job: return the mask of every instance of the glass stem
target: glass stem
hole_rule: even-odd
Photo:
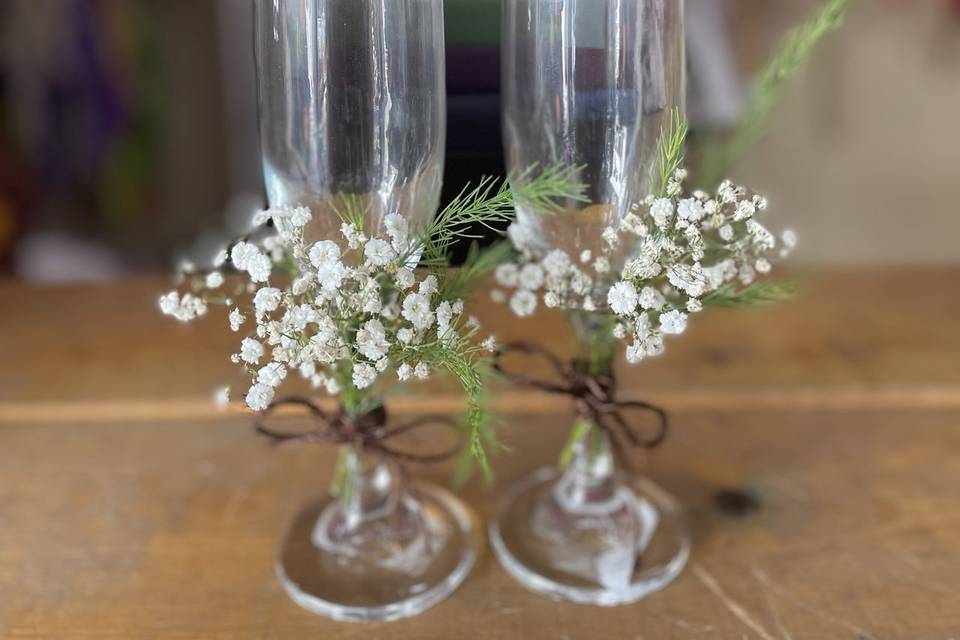
[[[577,347],[576,366],[583,372],[592,375],[601,375],[610,373],[618,344],[616,339],[613,335],[613,329],[616,319],[604,314],[581,311],[575,311],[570,314],[570,320]]]

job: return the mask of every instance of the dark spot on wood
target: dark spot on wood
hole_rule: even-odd
[[[745,517],[759,509],[761,505],[759,500],[752,494],[740,489],[726,489],[721,490],[714,494],[713,499],[714,504],[720,511],[726,515],[736,517]]]

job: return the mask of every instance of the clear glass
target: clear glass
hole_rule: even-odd
[[[517,181],[532,167],[546,167],[560,163],[568,167],[582,167],[577,176],[586,189],[587,202],[559,201],[560,213],[548,216],[520,201],[517,209],[519,226],[539,250],[560,248],[574,256],[586,248],[599,255],[602,230],[619,222],[635,204],[649,194],[659,135],[674,108],[685,108],[684,69],[683,0],[504,0],[503,59],[503,127],[507,167]],[[618,271],[633,248],[625,244],[613,258],[614,273]],[[524,175],[536,176],[535,170]]]
[[[580,182],[585,185],[587,202],[561,201],[557,212],[546,213],[519,201],[517,210],[521,236],[539,253],[560,248],[575,258],[585,249],[600,254],[603,229],[621,221],[651,190],[658,140],[674,109],[684,109],[683,0],[504,0],[503,125],[508,167],[515,182],[536,174],[536,169],[560,164],[575,169]],[[688,560],[690,542],[680,508],[669,495],[650,481],[618,470],[606,434],[592,425],[588,436],[576,442],[571,463],[563,469],[542,468],[509,490],[490,528],[492,549],[509,574],[530,589],[577,603],[612,606],[632,602],[671,583]],[[609,374],[616,348],[608,316],[580,312],[570,317],[578,345],[576,367],[590,375]],[[612,259],[612,279],[636,248],[623,242]]]
[[[366,211],[367,231],[383,235],[383,217],[393,212],[406,216],[412,228],[429,220],[437,208],[442,181],[446,119],[443,13],[442,0],[255,0],[255,52],[257,68],[261,150],[268,200],[272,206],[298,204],[312,207],[316,221],[309,231],[314,237],[339,239],[340,218],[335,211],[360,206]]]
[[[479,544],[477,523],[471,512],[449,492],[434,485],[408,480],[394,462],[368,457],[348,447],[341,454],[341,467],[346,478],[336,497],[331,496],[307,506],[296,516],[277,558],[277,572],[288,595],[304,609],[342,621],[388,621],[416,615],[446,598],[463,582],[475,564]]]
[[[542,468],[510,488],[490,528],[491,546],[499,561],[512,577],[529,589],[575,603],[609,606],[631,603],[668,585],[682,570],[689,556],[690,541],[680,508],[671,496],[649,480],[617,472],[607,436],[595,427],[586,437],[576,443],[571,461],[565,469]]]
[[[341,213],[363,214],[368,234],[385,236],[384,217],[399,212],[414,229],[427,223],[436,211],[441,187],[445,137],[445,84],[442,0],[254,0],[256,57],[261,146],[269,205],[307,205],[315,213],[307,238],[340,240]],[[295,519],[278,556],[277,571],[288,594],[305,609],[340,620],[385,621],[414,615],[443,600],[461,584],[476,561],[478,526],[466,506],[446,490],[407,478],[395,464],[348,450],[341,459],[350,479],[337,495],[307,506]]]

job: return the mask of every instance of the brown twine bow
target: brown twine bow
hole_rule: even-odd
[[[582,371],[574,365],[566,364],[553,354],[539,345],[527,342],[513,342],[501,346],[495,355],[493,368],[515,384],[533,388],[550,393],[569,396],[573,399],[575,411],[578,416],[596,425],[609,437],[614,452],[625,466],[631,467],[624,453],[622,439],[626,440],[630,446],[651,449],[661,444],[666,436],[669,424],[668,417],[663,409],[646,402],[615,400],[616,381],[612,374],[593,375]],[[510,352],[524,353],[545,359],[559,375],[561,382],[554,382],[523,374],[510,373],[504,370],[501,360],[502,356]],[[630,411],[644,411],[656,414],[658,421],[658,430],[652,437],[644,438],[639,437],[623,414]]]
[[[452,429],[458,428],[456,422],[449,417],[433,415],[422,416],[389,428],[385,427],[388,419],[386,409],[382,406],[360,416],[351,416],[340,410],[333,413],[327,412],[307,398],[292,397],[272,403],[266,410],[258,412],[255,427],[257,432],[271,439],[274,445],[298,443],[336,444],[351,445],[368,452],[381,455],[396,462],[402,461],[422,463],[437,463],[453,457],[459,450],[459,443],[434,454],[419,454],[398,450],[384,443],[388,440],[430,424],[444,425]],[[267,427],[264,422],[274,410],[285,405],[305,406],[317,428],[304,432],[282,432]]]

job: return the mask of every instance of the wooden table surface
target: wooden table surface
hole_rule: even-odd
[[[697,318],[686,335],[669,343],[667,356],[621,371],[625,392],[662,404],[673,413],[670,441],[650,456],[644,472],[676,495],[686,508],[695,540],[691,562],[673,586],[634,605],[609,610],[555,603],[513,584],[486,549],[470,579],[449,600],[417,618],[385,625],[338,624],[307,614],[287,599],[273,574],[273,556],[289,520],[303,503],[326,489],[333,451],[319,448],[268,450],[239,410],[220,413],[207,402],[208,390],[232,378],[231,337],[217,319],[185,327],[158,316],[155,299],[164,281],[144,278],[101,287],[36,288],[0,282],[0,591],[0,637],[23,639],[256,638],[543,639],[580,638],[770,640],[960,640],[960,268],[932,268],[839,269],[810,273],[799,299],[776,308],[748,311],[717,311]],[[497,484],[491,490],[474,480],[460,494],[486,519],[502,487],[557,456],[571,419],[557,399],[504,388],[495,403],[511,428],[503,434],[513,453],[496,458]],[[519,324],[500,308],[481,302],[477,313],[500,339],[535,336],[563,351],[570,349],[561,317],[545,313]],[[458,410],[457,396],[441,385],[392,399],[394,411]],[[759,500],[759,510],[737,517],[718,508],[713,496],[724,488],[745,491]],[[443,482],[449,467],[420,469],[421,475]]]

